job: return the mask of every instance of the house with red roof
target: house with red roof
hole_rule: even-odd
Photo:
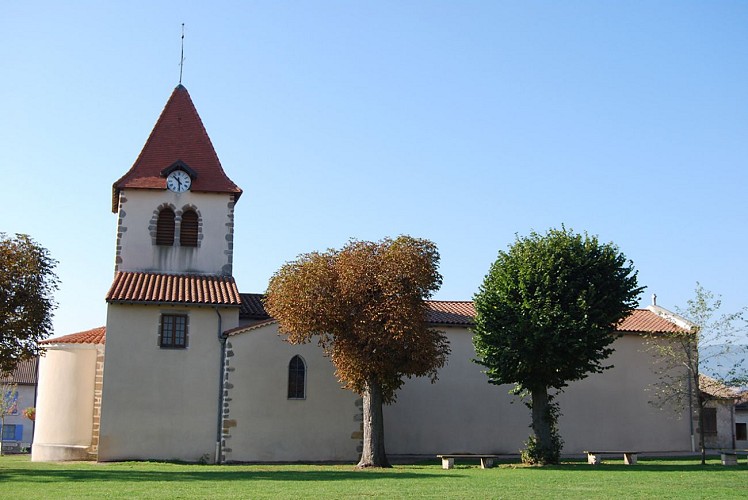
[[[107,297],[107,325],[46,341],[46,355],[41,359],[33,461],[94,459],[102,461],[150,459],[221,462],[274,461],[355,461],[361,450],[362,416],[360,396],[341,389],[331,364],[316,344],[291,345],[278,335],[278,325],[264,310],[261,294],[240,293],[233,276],[234,207],[243,192],[225,173],[186,87],[175,87],[134,165],[113,184],[112,210],[117,216],[114,276]],[[485,453],[517,453],[528,435],[529,413],[508,394],[511,387],[492,386],[475,362],[472,342],[473,308],[471,301],[429,301],[426,322],[447,333],[452,352],[435,385],[418,378],[407,380],[395,404],[385,408],[386,445],[390,454]],[[559,397],[563,413],[559,424],[567,454],[588,449],[635,449],[645,451],[681,451],[690,449],[689,418],[676,418],[649,405],[645,389],[656,380],[651,355],[643,349],[643,335],[664,334],[684,328],[651,308],[634,311],[610,333],[617,336],[611,369],[571,384]]]
[[[703,374],[699,374],[699,385],[705,403],[702,411],[704,438],[704,444],[707,449],[746,449],[737,442],[747,438],[738,434],[740,427],[737,420],[739,413],[740,394],[738,388],[728,387],[713,378]]]

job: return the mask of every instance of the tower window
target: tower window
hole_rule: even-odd
[[[161,318],[161,324],[159,344],[161,348],[185,348],[187,345],[187,321],[188,317],[185,315],[170,315],[164,314]]]
[[[198,237],[198,214],[193,210],[187,210],[182,215],[180,229],[180,245],[184,247],[197,247]]]
[[[169,208],[164,208],[159,213],[157,222],[156,237],[156,245],[171,246],[174,244],[175,223],[175,214],[173,210]]]
[[[305,380],[306,368],[303,360],[300,356],[296,355],[289,361],[288,376],[288,399],[305,399]]]

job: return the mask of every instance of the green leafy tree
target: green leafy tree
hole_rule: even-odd
[[[653,385],[654,397],[650,403],[659,408],[672,408],[678,413],[688,409],[690,415],[695,415],[699,430],[704,428],[703,410],[714,397],[723,397],[731,394],[728,388],[748,385],[748,372],[745,367],[748,339],[746,326],[745,309],[730,313],[721,313],[721,298],[705,288],[697,282],[693,298],[689,299],[685,308],[676,307],[677,315],[673,319],[684,327],[679,332],[648,336],[648,348],[655,356],[658,382]],[[698,443],[701,454],[702,465],[706,463],[706,450],[703,432],[698,432]],[[668,316],[667,312],[663,310],[662,314]]]
[[[527,237],[518,237],[509,250],[500,252],[474,299],[476,311],[474,341],[478,363],[485,367],[490,384],[513,384],[513,393],[522,397],[532,414],[532,433],[522,459],[529,463],[547,464],[558,463],[562,442],[556,425],[560,412],[554,395],[571,382],[610,368],[602,363],[613,351],[611,345],[617,336],[614,332],[616,324],[626,317],[637,304],[637,298],[642,290],[637,284],[637,271],[615,245],[599,243],[597,237],[577,234],[563,227],[549,230],[544,236],[533,232]]]
[[[57,262],[49,256],[49,252],[26,235],[18,234],[14,237],[9,237],[4,233],[0,233],[0,372],[11,373],[20,361],[39,355],[38,343],[52,333],[52,312],[56,306],[53,296],[58,287],[58,279],[54,272]]]
[[[2,456],[3,434],[4,436],[5,420],[6,416],[17,414],[17,401],[18,395],[17,384],[7,382],[0,385],[0,456]]]
[[[377,242],[350,241],[343,249],[302,255],[296,260],[286,264],[271,277],[265,300],[266,311],[279,322],[280,330],[290,343],[305,343],[316,337],[336,368],[336,375],[346,388],[363,396],[363,452],[357,467],[389,467],[384,444],[384,427],[382,406],[396,401],[396,392],[404,383],[403,377],[428,376],[435,382],[438,368],[443,367],[450,352],[447,337],[442,333],[426,327],[426,300],[441,286],[442,278],[438,271],[439,253],[431,241],[403,236],[393,240],[388,238]]]

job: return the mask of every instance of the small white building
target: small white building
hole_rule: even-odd
[[[225,173],[186,89],[180,85],[173,92],[136,162],[113,186],[113,210],[117,215],[115,275],[106,299],[108,310],[106,327],[48,341],[48,354],[42,361],[33,460],[94,457],[102,461],[141,459],[229,461],[355,461],[361,449],[361,402],[356,394],[341,389],[331,364],[315,344],[295,346],[278,337],[277,324],[264,312],[260,294],[241,294],[232,276],[234,261],[234,207],[242,192]],[[428,323],[446,332],[453,350],[435,385],[421,379],[407,380],[394,405],[385,408],[386,447],[390,454],[426,454],[468,452],[517,453],[529,433],[530,413],[508,393],[510,388],[490,385],[474,359],[471,330],[473,309],[470,301],[431,301]],[[633,312],[620,326],[611,361],[614,368],[570,385],[560,397],[561,411],[560,430],[567,453],[591,449],[634,449],[642,451],[681,451],[690,450],[689,420],[650,407],[645,389],[656,380],[650,355],[644,350],[643,334],[675,332],[682,327],[644,308]]]

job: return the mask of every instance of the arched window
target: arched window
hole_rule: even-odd
[[[180,245],[184,247],[197,247],[198,237],[198,216],[196,212],[190,209],[185,211],[182,215],[180,229]]]
[[[156,245],[171,246],[174,244],[175,222],[175,214],[173,210],[169,208],[164,208],[159,213],[157,222],[156,237]]]
[[[296,355],[289,361],[288,376],[288,399],[305,399],[305,380],[306,368],[303,360],[300,356]]]

